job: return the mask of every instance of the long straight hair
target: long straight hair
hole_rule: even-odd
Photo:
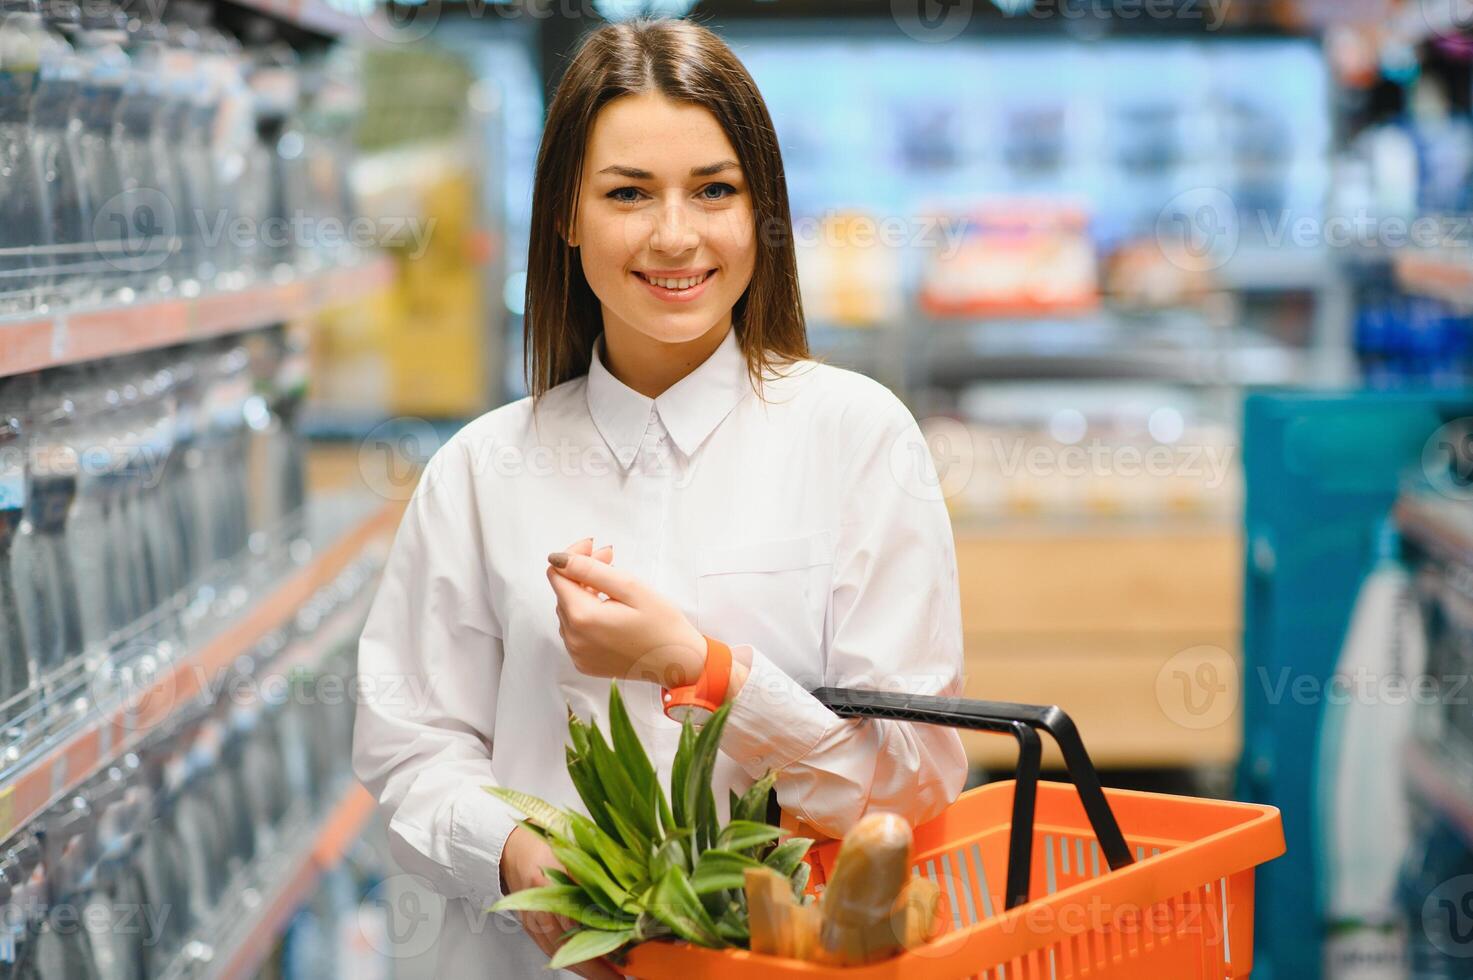
[[[573,225],[586,146],[599,109],[616,98],[655,91],[674,101],[702,106],[712,113],[735,148],[751,192],[757,249],[751,282],[733,307],[733,324],[755,388],[761,396],[763,375],[777,364],[810,357],[799,290],[790,211],[778,140],[768,111],[753,79],[728,46],[711,30],[686,20],[641,18],[599,27],[583,40],[559,84],[550,105],[535,168],[525,308],[524,370],[534,402],[551,388],[586,373],[602,323],[601,306],[584,275],[575,250],[559,233]]]

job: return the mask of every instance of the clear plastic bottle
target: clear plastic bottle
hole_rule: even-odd
[[[134,288],[142,294],[167,294],[173,287],[170,266],[178,247],[181,201],[172,159],[165,141],[166,92],[162,65],[166,32],[160,23],[147,18],[130,22],[125,47],[131,64],[116,113],[112,136],[123,185],[123,208],[130,234],[127,266],[134,275]]]
[[[116,444],[108,437],[106,421],[110,407],[95,366],[81,366],[68,371],[76,383],[70,386],[71,414],[68,423],[67,443],[75,448],[76,473],[73,498],[68,511],[66,532],[67,552],[74,575],[82,648],[91,658],[98,658],[110,648],[114,634],[126,623],[126,567],[117,559],[113,496]]]
[[[284,273],[294,266],[295,235],[274,233],[279,229],[284,232],[290,229],[293,212],[300,209],[306,198],[306,182],[304,147],[300,131],[288,125],[300,102],[300,76],[296,53],[285,43],[273,40],[268,21],[257,21],[262,26],[252,39],[253,68],[250,75],[250,84],[255,97],[257,137],[269,161],[269,200],[266,206],[266,216],[273,224],[273,234],[263,242],[262,263],[273,272]]]
[[[78,144],[72,130],[80,127],[78,112],[85,64],[66,37],[79,29],[80,9],[70,2],[55,2],[47,5],[48,35],[43,49],[32,113],[32,142],[45,194],[44,209],[49,221],[43,286],[51,300],[63,306],[76,303],[82,295],[91,236],[92,210],[81,173],[82,166]]]
[[[119,11],[99,2],[84,3],[78,28],[73,37],[74,48],[82,63],[82,91],[67,135],[80,166],[81,193],[89,203],[91,214],[88,240],[94,245],[87,257],[86,272],[79,289],[85,302],[98,302],[127,285],[128,267],[126,251],[133,236],[124,204],[122,178],[112,139],[113,122],[130,66],[121,45],[126,38]]]
[[[201,252],[204,235],[214,217],[208,210],[211,202],[202,196],[207,192],[208,178],[209,157],[197,152],[203,142],[191,138],[192,120],[197,100],[209,98],[208,85],[198,63],[198,36],[193,30],[181,29],[177,24],[164,27],[166,41],[162,55],[162,73],[164,89],[163,114],[155,131],[170,159],[178,198],[175,223],[178,234],[178,250],[170,265],[179,288],[189,294],[196,292],[200,281]]]
[[[0,315],[30,312],[38,305],[39,293],[37,246],[44,245],[47,228],[43,206],[43,186],[31,138],[31,114],[46,35],[37,0],[0,0]]]
[[[11,546],[23,519],[27,488],[25,460],[25,424],[23,419],[27,395],[25,386],[31,378],[0,379],[0,707],[0,716],[12,717],[25,706],[13,704],[28,688],[30,680],[26,641],[21,626],[16,584],[11,561]]]
[[[77,374],[73,369],[60,369],[41,376],[27,411],[31,432],[25,515],[13,546],[16,560],[22,564],[17,576],[22,624],[26,632],[31,676],[41,682],[82,650],[82,618],[68,536],[72,509],[75,503],[80,465],[75,438]]]

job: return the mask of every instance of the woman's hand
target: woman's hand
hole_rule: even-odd
[[[695,682],[705,664],[705,638],[673,604],[632,576],[612,565],[612,547],[592,551],[592,538],[584,538],[564,551],[550,554],[547,576],[557,598],[556,611],[560,625],[559,633],[578,671],[594,676],[645,680],[671,687]]]
[[[552,883],[542,870],[549,867],[567,873],[544,840],[518,825],[507,838],[501,859],[501,869],[504,893],[509,894],[528,888],[545,886]],[[526,932],[550,959],[560,944],[560,936],[578,924],[564,916],[541,912],[519,911],[518,915]],[[604,957],[567,967],[571,972],[591,980],[618,980],[624,976]]]

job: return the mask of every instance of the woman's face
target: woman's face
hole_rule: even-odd
[[[581,176],[580,197],[570,241],[579,247],[584,276],[601,303],[606,332],[633,330],[659,342],[678,343],[698,339],[722,324],[729,324],[733,307],[748,286],[754,268],[756,249],[751,197],[735,151],[715,117],[703,107],[680,103],[654,92],[622,97],[606,104],[593,123]]]

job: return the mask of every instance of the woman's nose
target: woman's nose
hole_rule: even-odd
[[[651,248],[656,251],[677,253],[689,250],[699,243],[700,230],[681,204],[668,204],[658,209],[656,213],[649,243]]]

